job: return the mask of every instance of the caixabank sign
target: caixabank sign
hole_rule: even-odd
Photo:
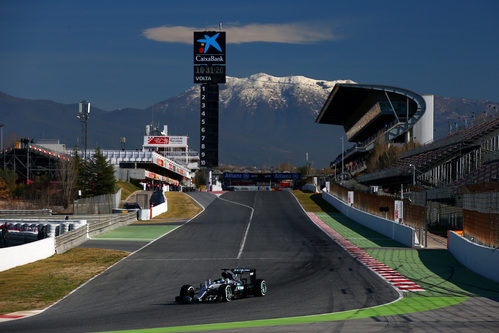
[[[226,56],[225,52],[226,48],[226,33],[221,31],[204,31],[202,32],[194,32],[194,64],[225,64],[226,62],[225,58]]]

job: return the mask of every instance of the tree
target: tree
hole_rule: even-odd
[[[114,175],[114,169],[112,165],[106,161],[105,157],[104,157],[100,148],[96,148],[95,154],[93,156],[88,165],[88,195],[93,196],[98,196],[96,195],[115,193],[116,187],[116,179]]]
[[[12,199],[15,190],[16,184],[18,177],[17,173],[15,171],[8,169],[0,169],[0,178],[4,181],[5,185],[4,186],[6,187],[5,190],[8,190],[9,194],[8,197]]]
[[[78,155],[76,154],[75,158],[69,161],[63,160],[59,161],[58,176],[61,183],[61,195],[63,203],[64,208],[67,208],[74,198],[76,193],[76,188],[78,181],[78,170],[80,161]]]
[[[84,197],[90,196],[88,194],[90,178],[88,163],[80,157],[77,151],[75,151],[75,156],[73,160],[74,162],[74,166],[77,171],[76,191],[81,192],[81,196]]]

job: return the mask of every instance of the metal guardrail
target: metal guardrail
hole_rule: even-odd
[[[55,252],[58,254],[62,254],[70,249],[80,245],[88,239],[87,235],[87,231],[88,225],[85,225],[81,227],[65,233],[56,237],[55,238]]]
[[[135,212],[129,212],[131,213],[111,214],[100,216],[96,218],[95,214],[92,219],[87,220],[87,224],[84,226],[65,233],[59,236],[55,237],[55,251],[59,254],[63,253],[70,249],[80,245],[87,240],[87,239],[122,226],[130,224],[138,220]]]
[[[137,216],[136,212],[131,212],[129,213],[113,214],[111,218],[99,221],[92,222],[88,223],[88,236],[93,237],[105,232],[112,230],[120,226],[128,225],[133,222],[137,221]]]
[[[52,210],[50,209],[40,209],[36,210],[0,210],[0,216],[7,215],[23,215],[30,216],[34,215],[45,216],[51,216],[52,214]]]

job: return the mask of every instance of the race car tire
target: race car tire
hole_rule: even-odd
[[[267,293],[267,285],[264,279],[257,279],[254,284],[253,288],[254,296],[259,296],[257,297],[265,296]]]
[[[192,299],[194,296],[195,291],[193,286],[191,285],[183,285],[180,290],[180,298],[185,299],[187,298],[185,297],[189,297]]]
[[[233,292],[231,286],[227,284],[222,284],[219,288],[218,290],[221,302],[228,302],[232,300],[233,298]]]

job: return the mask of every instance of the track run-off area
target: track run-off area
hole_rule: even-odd
[[[134,233],[135,239],[127,241],[130,236],[117,234],[92,241],[102,247],[109,244],[133,250],[132,254],[38,315],[18,320],[0,323],[0,332],[102,332],[106,331],[175,332],[210,330],[224,330],[232,332],[375,331],[457,331],[461,328],[492,332],[499,327],[499,285],[471,272],[461,265],[446,250],[421,250],[409,249],[350,220],[338,213],[319,211],[309,215],[290,192],[228,192],[217,198],[211,193],[192,193],[192,197],[206,208],[198,216],[186,223],[155,231],[155,236]],[[267,280],[269,292],[266,297],[240,299],[227,303],[181,305],[172,302],[183,284],[195,284],[220,276],[221,268],[255,267],[258,277]],[[406,287],[404,291],[395,285],[403,279]],[[410,286],[418,286],[412,292]]]

